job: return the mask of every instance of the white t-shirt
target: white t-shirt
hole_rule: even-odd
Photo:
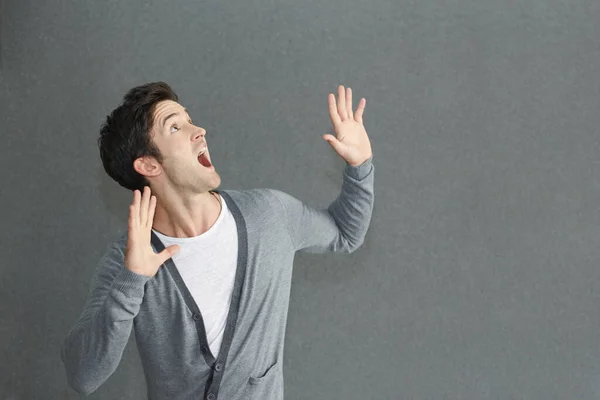
[[[237,265],[238,240],[236,223],[226,203],[216,192],[223,208],[214,224],[208,231],[198,236],[189,238],[177,238],[166,236],[159,232],[153,230],[162,242],[165,248],[173,244],[179,245],[180,249],[172,258],[173,262],[199,308],[203,318],[210,350],[216,359],[218,355],[227,320]]]

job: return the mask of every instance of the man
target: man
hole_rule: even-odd
[[[106,172],[122,186],[134,192],[126,233],[109,246],[95,270],[84,310],[62,345],[61,354],[70,386],[80,393],[89,394],[101,386],[117,368],[133,328],[145,376],[148,399],[245,399],[283,399],[282,359],[294,255],[296,251],[315,253],[334,252],[351,253],[363,243],[371,217],[374,202],[372,152],[370,142],[362,122],[366,100],[362,98],[353,114],[351,89],[339,85],[337,105],[334,94],[329,94],[329,112],[336,136],[328,134],[322,136],[346,162],[341,193],[326,209],[315,209],[277,189],[216,190],[221,180],[212,162],[207,145],[205,129],[195,125],[171,88],[161,81],[133,88],[125,95],[123,103],[111,113],[102,127],[99,140],[101,158]]]

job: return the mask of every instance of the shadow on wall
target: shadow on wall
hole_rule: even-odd
[[[129,213],[129,206],[133,199],[133,192],[121,186],[108,175],[105,171],[98,155],[99,164],[98,165],[96,175],[97,187],[100,198],[103,204],[110,214],[118,220],[124,232],[127,228]]]

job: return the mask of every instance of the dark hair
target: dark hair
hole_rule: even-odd
[[[126,94],[121,105],[112,111],[101,128],[98,143],[100,150],[100,156],[105,170],[108,175],[122,186],[133,191],[137,189],[142,191],[144,186],[149,184],[146,178],[134,170],[133,163],[137,158],[145,156],[152,156],[162,163],[164,158],[152,140],[150,132],[154,123],[153,114],[157,104],[162,101],[167,100],[178,101],[178,97],[168,84],[161,82],[153,82],[132,88]]]

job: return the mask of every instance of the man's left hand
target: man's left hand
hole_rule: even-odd
[[[341,84],[338,89],[338,100],[336,105],[335,96],[332,92],[328,95],[329,108],[329,113],[336,135],[328,134],[323,135],[323,139],[327,141],[340,156],[350,165],[354,167],[359,166],[372,156],[372,151],[370,141],[362,121],[362,117],[366,103],[366,98],[361,98],[355,114],[352,110],[352,92],[350,88],[345,89]]]

